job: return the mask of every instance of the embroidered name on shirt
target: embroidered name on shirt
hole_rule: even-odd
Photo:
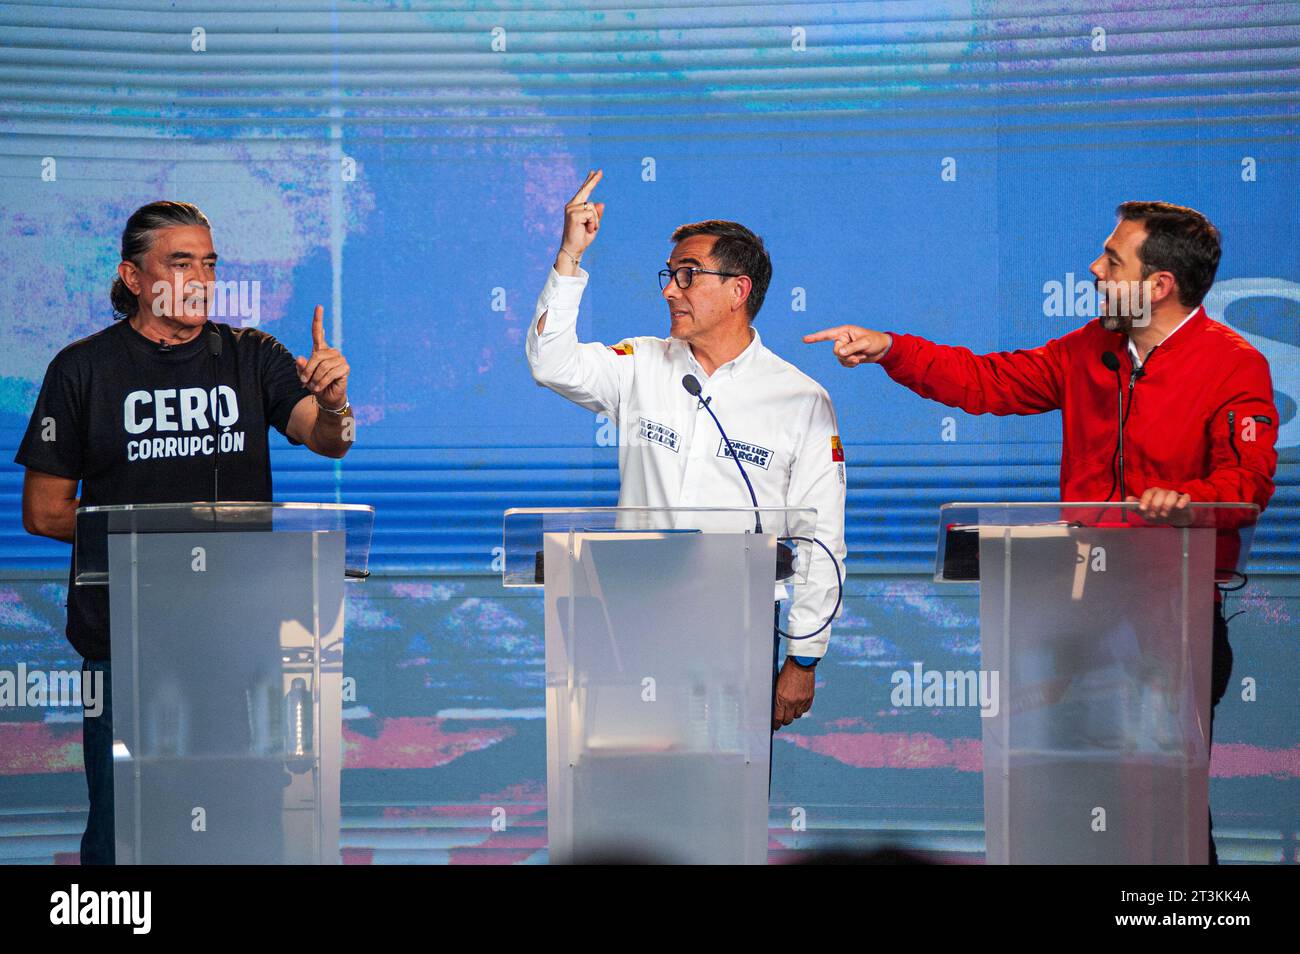
[[[642,440],[663,445],[676,453],[679,449],[679,437],[676,431],[664,425],[654,422],[642,417],[639,421],[639,435]]]
[[[735,456],[743,463],[756,465],[764,469],[769,469],[772,457],[772,451],[763,447],[732,439],[730,443],[735,452]],[[725,441],[720,440],[717,457],[730,457]]]

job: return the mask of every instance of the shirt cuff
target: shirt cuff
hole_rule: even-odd
[[[903,361],[907,349],[905,343],[900,341],[900,337],[906,337],[892,332],[884,332],[890,336],[890,345],[877,361],[879,365],[887,369],[896,366]]]
[[[544,311],[549,311],[553,308],[576,310],[580,304],[582,295],[590,275],[579,267],[577,276],[562,276],[552,267],[537,304],[537,318]],[[548,331],[550,325],[548,320]]]
[[[829,626],[815,636],[805,638],[785,639],[785,656],[814,657],[819,658],[825,655],[828,649],[832,627]],[[804,635],[795,631],[795,637]]]

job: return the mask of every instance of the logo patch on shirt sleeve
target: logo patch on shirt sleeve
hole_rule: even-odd
[[[833,435],[830,440],[831,442],[831,454],[833,462],[844,462],[845,458],[842,444],[838,435]]]
[[[639,421],[639,436],[643,441],[660,444],[676,453],[679,449],[679,437],[676,431],[664,425],[654,422],[642,417]]]
[[[626,340],[615,345],[609,346],[609,350],[620,356],[631,356],[634,352],[633,345]]]
[[[743,464],[752,464],[765,469],[769,469],[772,458],[772,451],[762,447],[745,442],[732,439],[730,443],[735,452],[734,456],[738,458]],[[720,439],[717,457],[730,457],[734,455],[728,453],[726,441]]]

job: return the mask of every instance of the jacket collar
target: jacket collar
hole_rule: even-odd
[[[1152,349],[1151,354],[1158,348],[1165,352],[1177,347],[1179,343],[1190,339],[1194,333],[1202,328],[1207,317],[1203,306],[1198,306],[1189,314]],[[1127,347],[1135,367],[1143,363],[1138,361],[1136,355],[1136,347],[1130,338],[1126,335]],[[1180,330],[1184,332],[1181,335],[1177,334]]]

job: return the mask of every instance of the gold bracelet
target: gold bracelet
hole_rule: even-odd
[[[313,398],[319,410],[325,411],[339,416],[343,416],[351,409],[350,401],[345,398],[345,403],[341,408],[337,409],[329,408],[322,405],[314,394]]]

